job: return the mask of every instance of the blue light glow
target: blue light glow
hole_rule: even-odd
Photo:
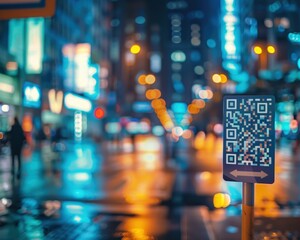
[[[183,102],[176,102],[172,104],[171,107],[172,111],[175,113],[186,113],[187,109],[187,104]]]
[[[41,104],[41,91],[39,85],[28,82],[25,82],[23,87],[23,91],[24,97],[23,104],[26,108],[27,107],[39,108]]]
[[[68,179],[75,181],[86,181],[90,180],[91,177],[89,173],[83,172],[80,172],[76,173],[72,173],[68,174]]]
[[[152,72],[157,73],[161,71],[161,64],[162,66],[161,60],[161,56],[157,53],[153,53],[150,58],[150,68]]]
[[[153,112],[150,102],[142,101],[137,101],[133,103],[132,108],[134,112],[143,113],[148,113]]]
[[[143,16],[139,16],[135,18],[135,22],[138,24],[144,24],[146,20],[145,19]]]
[[[300,33],[298,32],[293,32],[295,33],[290,33],[288,34],[288,38],[291,42],[296,43],[300,43]]]
[[[216,46],[216,41],[213,39],[208,39],[207,42],[207,46],[210,48],[215,48]]]
[[[74,219],[74,221],[78,223],[81,222],[82,218],[78,216],[75,216]]]
[[[158,125],[157,126],[153,126],[152,131],[155,136],[162,136],[163,135],[165,131],[163,127]]]
[[[239,1],[237,0],[224,0],[221,2],[222,12],[221,37],[222,49],[222,57],[224,62],[229,61],[233,62],[233,63],[238,65],[241,57],[240,30],[240,24],[239,13],[238,9]],[[229,67],[231,66],[223,63],[223,67],[229,71],[235,70]]]
[[[249,84],[246,82],[242,82],[236,85],[236,93],[243,93],[247,91],[249,87]]]
[[[88,83],[86,91],[86,95],[90,97],[91,99],[95,100],[99,97],[100,93],[100,80],[99,76],[100,72],[100,68],[98,64],[91,64],[89,68],[89,74]]]
[[[201,55],[199,51],[192,51],[190,55],[191,59],[191,61],[196,62],[200,61],[201,59]]]

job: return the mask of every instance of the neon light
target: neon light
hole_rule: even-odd
[[[288,38],[291,42],[296,43],[300,43],[300,33],[296,32],[292,33],[290,33],[288,34]]]
[[[232,66],[241,64],[239,63],[241,56],[240,29],[239,8],[238,3],[239,5],[239,0],[223,0],[221,3],[222,18],[221,33],[222,49],[223,67],[227,70],[233,73],[239,68],[238,66],[233,69]]]
[[[28,107],[32,107],[36,108],[40,107],[41,101],[41,93],[39,85],[28,82],[27,81],[24,85],[24,98],[23,102],[24,106]]]
[[[3,104],[1,108],[2,112],[9,112],[10,108],[9,105],[5,104],[4,105]]]
[[[77,44],[75,50],[74,62],[75,64],[75,83],[75,89],[76,91],[81,93],[86,92],[88,88],[89,78],[89,64],[91,52],[91,45],[89,44],[84,43],[82,44]]]
[[[61,113],[62,109],[63,101],[63,92],[61,91],[56,92],[54,89],[50,89],[52,90],[49,90],[48,95],[50,109],[52,112],[57,114]]]
[[[26,23],[27,25],[27,44],[28,42],[27,48],[27,52],[31,54],[27,54],[26,68],[26,72],[32,74],[37,74],[41,73],[42,69],[42,65],[44,38],[44,18],[29,18]]]
[[[72,93],[67,93],[65,96],[64,102],[65,106],[69,109],[77,110],[86,112],[90,112],[92,108],[92,106],[91,102],[87,99],[84,98],[77,95],[71,94]]]
[[[82,138],[82,112],[75,112],[74,115],[74,131],[75,139],[77,140],[81,140]]]

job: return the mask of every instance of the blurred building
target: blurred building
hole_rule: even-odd
[[[276,129],[279,135],[285,136],[292,139],[296,137],[298,126],[296,120],[300,110],[300,90],[299,78],[300,58],[299,47],[300,31],[298,23],[299,21],[299,11],[300,5],[299,1],[294,0],[288,1],[279,0],[275,1],[254,1],[253,12],[258,24],[258,36],[254,46],[261,47],[261,53],[255,57],[259,64],[257,66],[257,77],[260,89],[265,92],[270,92],[276,96],[277,103],[276,114]]]
[[[15,56],[9,53],[8,48],[8,35],[9,21],[0,21],[0,33],[1,31],[0,38],[0,132],[6,132],[10,127],[10,119],[12,119],[20,107],[21,101],[21,97],[20,86],[17,79],[18,77],[18,66],[16,62]]]
[[[83,135],[94,134],[101,134],[101,127],[99,120],[94,117],[93,112],[94,108],[105,104],[106,90],[110,76],[109,50],[110,46],[110,1],[96,1],[92,0],[84,1],[69,0],[71,1],[57,1],[55,15],[50,18],[11,19],[10,21],[2,21],[0,25],[5,30],[1,32],[1,48],[6,53],[2,55],[10,57],[15,61],[8,66],[11,74],[13,74],[14,63],[17,67],[15,78],[23,100],[16,109],[15,113],[23,117],[23,126],[28,133],[39,131],[44,126],[54,128],[63,127],[72,137],[73,133],[79,140]],[[3,60],[7,64],[10,60]]]

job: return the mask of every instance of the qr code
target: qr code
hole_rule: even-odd
[[[272,112],[273,102],[273,98],[254,96],[256,97],[238,98],[227,98],[224,105],[225,112],[224,141],[225,163],[229,165],[255,166],[262,167],[268,167],[272,164],[271,149],[273,144],[272,133],[274,119]]]

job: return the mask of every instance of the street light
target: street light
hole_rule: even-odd
[[[262,48],[258,46],[255,46],[253,49],[254,53],[258,55],[262,54]]]
[[[255,53],[258,57],[258,64],[259,69],[268,69],[270,66],[272,69],[274,58],[273,56],[268,56],[268,54],[273,55],[276,53],[276,50],[274,46],[272,45],[267,45],[267,46],[263,44],[263,46],[262,47],[257,45],[256,44],[253,48],[254,55]]]
[[[135,44],[131,46],[130,51],[132,54],[138,54],[140,52],[141,48],[138,44]]]
[[[270,45],[267,47],[267,49],[268,53],[273,54],[277,51],[276,50],[274,46]]]

